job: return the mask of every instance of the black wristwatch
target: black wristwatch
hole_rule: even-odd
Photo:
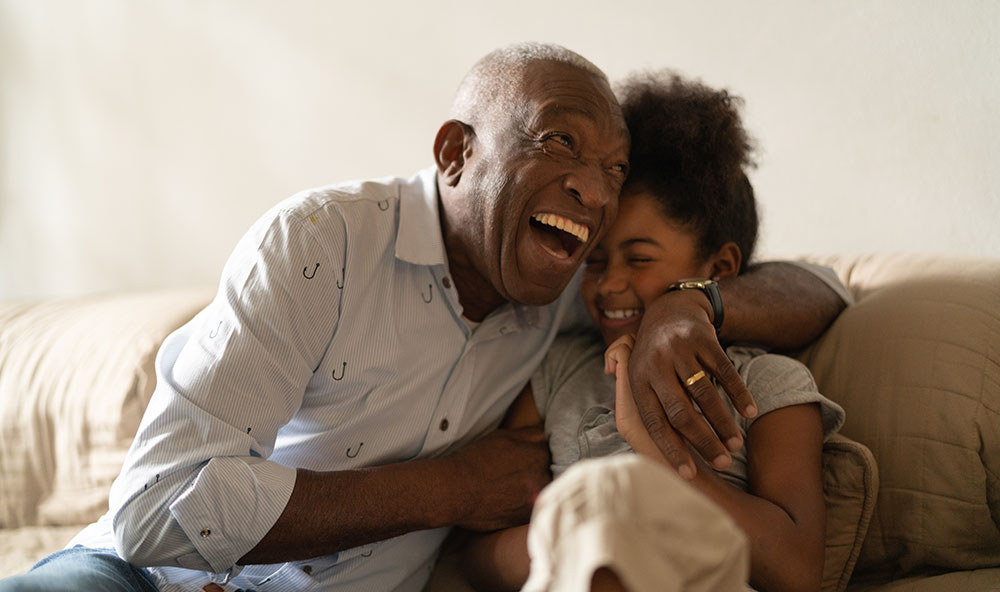
[[[667,292],[678,290],[700,290],[706,295],[712,308],[713,318],[713,325],[718,333],[722,326],[724,318],[724,311],[722,299],[717,282],[711,279],[703,278],[694,278],[690,279],[683,279],[669,286]]]

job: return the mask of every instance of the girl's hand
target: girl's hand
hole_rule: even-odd
[[[628,365],[634,342],[633,335],[624,335],[613,342],[605,351],[605,374],[615,375],[615,388],[616,426],[618,431],[635,451],[661,462],[666,462],[647,432],[636,405],[630,385]]]

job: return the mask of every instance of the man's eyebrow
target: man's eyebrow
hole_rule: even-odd
[[[550,117],[581,117],[591,122],[595,122],[595,116],[593,110],[575,105],[570,105],[563,103],[555,102],[546,105],[539,109],[531,119],[536,124]]]
[[[586,108],[573,105],[568,105],[560,103],[555,103],[546,105],[540,109],[530,118],[529,125],[532,129],[544,125],[552,125],[548,118],[569,117],[578,117],[592,125],[596,125],[596,120],[592,111]],[[623,146],[617,146],[611,149],[612,152],[619,149],[627,151],[631,140],[629,131],[623,123],[619,128],[617,135],[623,142]]]

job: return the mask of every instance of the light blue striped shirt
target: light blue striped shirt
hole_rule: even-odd
[[[281,514],[293,489],[296,467],[320,471],[335,471],[441,455],[495,428],[509,404],[528,381],[562,324],[578,321],[576,280],[555,303],[540,308],[507,303],[471,330],[463,320],[457,293],[450,277],[440,228],[434,168],[407,179],[384,179],[325,187],[303,192],[277,205],[250,229],[227,262],[217,296],[207,308],[166,339],[157,357],[157,386],[120,475],[112,487],[109,513],[70,544],[112,546],[111,523],[118,529],[118,549],[142,564],[168,566],[151,568],[162,591],[198,589],[213,580],[227,590],[420,590],[429,574],[446,529],[420,531],[319,558],[284,564],[237,567],[234,563],[260,541]]]

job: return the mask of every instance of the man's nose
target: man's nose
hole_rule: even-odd
[[[580,163],[565,175],[563,182],[564,190],[581,204],[589,208],[603,208],[618,196],[605,181],[604,172],[601,166],[595,163]]]

